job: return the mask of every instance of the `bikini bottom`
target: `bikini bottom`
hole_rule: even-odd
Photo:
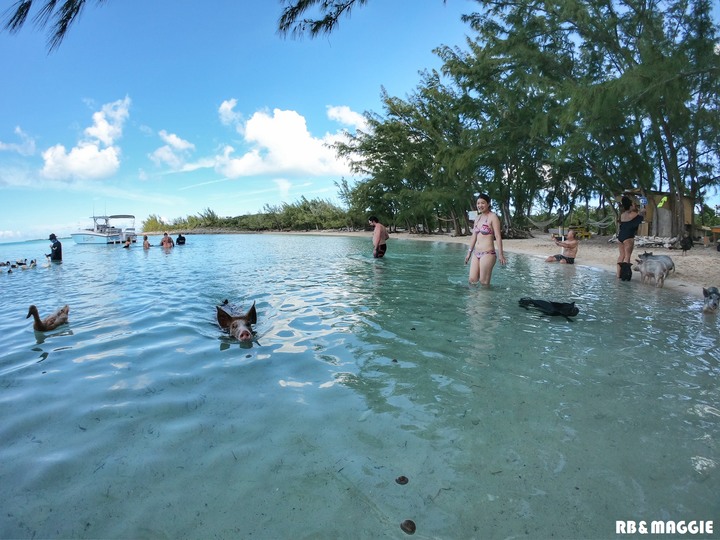
[[[493,249],[494,250],[481,251],[479,252],[474,250],[473,252],[479,260],[480,259],[485,255],[488,254],[492,255],[496,255],[496,251]]]

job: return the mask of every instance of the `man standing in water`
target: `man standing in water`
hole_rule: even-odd
[[[45,256],[50,258],[50,261],[55,262],[62,262],[62,245],[54,233],[49,234],[49,240],[53,241],[50,246],[51,250],[50,254]]]
[[[160,244],[162,247],[167,249],[172,248],[175,246],[173,239],[169,236],[167,232],[165,232],[162,239]]]
[[[386,241],[389,239],[389,235],[385,226],[381,224],[376,216],[371,216],[368,220],[370,224],[374,227],[373,240],[373,258],[383,258],[387,249]]]

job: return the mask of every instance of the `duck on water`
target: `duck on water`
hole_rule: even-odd
[[[33,327],[35,331],[45,332],[53,330],[68,322],[69,310],[69,306],[66,305],[53,314],[43,319],[40,318],[38,310],[35,305],[30,305],[26,318],[33,317],[34,321]]]

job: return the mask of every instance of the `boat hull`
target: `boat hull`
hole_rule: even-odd
[[[74,233],[70,235],[76,244],[100,244],[104,245],[111,244],[117,244],[122,242],[121,234],[101,234],[90,232],[84,233]]]

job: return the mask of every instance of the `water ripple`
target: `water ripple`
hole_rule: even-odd
[[[491,289],[468,288],[462,246],[392,241],[386,260],[373,260],[368,239],[268,235],[188,236],[188,244],[171,250],[66,245],[64,265],[0,276],[5,301],[0,306],[0,410],[4,420],[0,427],[0,494],[6,506],[0,520],[0,537],[126,537],[171,538],[241,537],[338,537],[350,530],[367,537],[397,536],[401,519],[412,518],[426,537],[475,537],[478,531],[502,531],[501,537],[525,536],[529,526],[539,538],[612,536],[615,519],[711,519],[717,510],[720,421],[718,322],[699,313],[700,300],[634,283],[618,283],[612,276],[586,268],[544,264],[541,260],[513,255],[506,268],[496,268]],[[215,322],[215,305],[226,299],[245,309],[255,302],[259,316],[256,341],[247,348],[223,333]],[[526,296],[577,302],[581,313],[571,321],[520,308],[517,299]],[[45,314],[68,302],[71,323],[55,332],[36,334],[25,316],[32,302]],[[11,258],[10,249],[41,253],[45,243],[0,245],[0,259]],[[411,479],[406,487],[394,483],[399,474]]]

